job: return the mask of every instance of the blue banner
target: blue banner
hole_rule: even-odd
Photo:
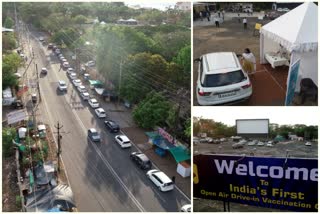
[[[193,168],[194,176],[194,197],[232,202],[277,209],[299,211],[307,211],[318,212],[318,163],[317,159],[307,159],[256,157],[234,156],[210,155],[198,155],[194,157],[194,164]]]
[[[286,99],[285,104],[286,106],[291,105],[291,104],[293,100],[296,86],[299,70],[300,64],[300,60],[297,60],[296,62],[292,64],[289,70],[289,79],[287,87]]]

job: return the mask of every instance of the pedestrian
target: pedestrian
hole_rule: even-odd
[[[243,23],[244,29],[247,29],[247,20],[245,16],[243,19]]]
[[[172,182],[175,183],[175,176],[172,176]]]
[[[222,18],[224,22],[224,19],[225,11],[223,9],[222,14]]]
[[[201,22],[202,20],[203,22],[203,14],[200,10],[199,14]]]
[[[220,11],[218,11],[218,16],[220,19]]]
[[[210,21],[210,14],[207,10],[206,12],[206,16],[209,23]]]
[[[215,24],[218,29],[220,27],[219,23],[220,24],[219,22],[219,18],[215,16],[214,19]]]
[[[239,12],[238,15],[238,22],[241,23],[240,14]]]
[[[251,52],[249,48],[245,48],[243,55],[242,53],[243,65],[243,69],[249,74],[253,74],[256,70],[256,61],[255,56]]]

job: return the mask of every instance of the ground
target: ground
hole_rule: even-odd
[[[253,35],[255,24],[258,23],[266,24],[271,20],[258,20],[258,16],[263,14],[256,13],[247,18],[248,22],[248,29],[243,29],[242,18],[240,24],[236,14],[231,13],[227,13],[224,22],[220,24],[220,28],[217,28],[212,21],[208,22],[207,20],[200,21],[198,20],[194,21],[193,34],[193,58],[195,59],[206,53],[217,52],[234,52],[237,54],[242,54],[245,48],[249,48],[255,56],[257,63],[256,73],[249,77],[252,83],[253,89],[253,93],[251,97],[248,101],[235,104],[238,105],[267,106],[279,106],[284,105],[286,90],[286,83],[289,66],[281,66],[274,69],[268,64],[260,65],[260,39],[258,31]],[[194,63],[193,70],[193,92],[194,94],[193,105],[198,105],[196,95],[196,84],[198,76],[198,63]],[[300,105],[298,96],[294,101],[294,105]],[[311,102],[307,102],[303,105],[316,105]],[[245,14],[241,14],[241,18],[247,15]]]

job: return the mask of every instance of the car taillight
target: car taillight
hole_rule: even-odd
[[[201,96],[209,96],[211,92],[205,92],[200,89],[198,89],[198,94]]]
[[[251,87],[251,83],[249,81],[249,83],[241,87],[244,89],[248,89],[247,88]]]

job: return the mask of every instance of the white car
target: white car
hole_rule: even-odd
[[[44,41],[44,37],[39,37],[39,41],[42,42]]]
[[[70,79],[75,80],[77,78],[77,74],[73,72],[69,74]]]
[[[89,100],[90,96],[91,95],[87,92],[83,92],[81,94],[80,92],[80,96],[84,99],[82,100]]]
[[[106,113],[103,108],[99,108],[95,109],[95,111],[96,115],[100,118],[105,118],[106,117]]]
[[[67,91],[67,86],[65,82],[65,81],[60,80],[58,83],[58,87],[60,91]]]
[[[259,141],[257,145],[258,146],[264,146],[264,142],[260,141]]]
[[[277,11],[279,12],[283,12],[285,11],[281,8],[277,8]]]
[[[128,137],[124,135],[119,135],[115,136],[115,139],[118,144],[123,148],[127,148],[131,147],[131,143]]]
[[[285,12],[289,12],[291,10],[288,8],[283,8],[282,11]]]
[[[82,84],[80,79],[76,79],[71,82],[75,85],[74,86],[78,87],[78,86],[82,85]]]
[[[243,71],[239,60],[234,52],[218,52],[206,54],[195,60],[197,62],[199,62],[198,73],[198,78],[197,82],[196,91],[197,100],[200,105],[212,105],[232,103],[242,100],[249,99],[252,94],[252,86],[247,73]]]
[[[273,147],[273,141],[268,141],[266,145],[268,147]]]
[[[87,92],[86,87],[82,85],[81,85],[77,87],[77,89],[80,93]]]
[[[92,108],[98,108],[99,106],[99,105],[98,101],[94,98],[91,99],[90,98],[88,102],[89,104]]]
[[[149,170],[146,174],[149,179],[157,186],[160,191],[169,191],[174,189],[174,184],[170,178],[162,172],[158,170],[154,169],[153,170]]]
[[[70,67],[70,68],[67,69],[67,74],[69,74],[74,73],[74,69]]]
[[[185,204],[187,205],[182,206],[180,210],[182,212],[191,212],[192,210],[192,205],[190,204]]]
[[[307,142],[306,141],[305,146],[312,146],[311,142]]]
[[[41,70],[41,74],[47,74],[48,72],[47,68],[43,67]]]
[[[257,144],[256,143],[255,141],[251,141],[250,142],[249,141],[247,145],[249,146],[253,146]]]
[[[68,68],[70,67],[70,64],[67,62],[63,62],[63,68],[67,69]]]
[[[85,66],[88,67],[94,67],[95,65],[95,61],[87,61],[89,62],[85,63]]]

